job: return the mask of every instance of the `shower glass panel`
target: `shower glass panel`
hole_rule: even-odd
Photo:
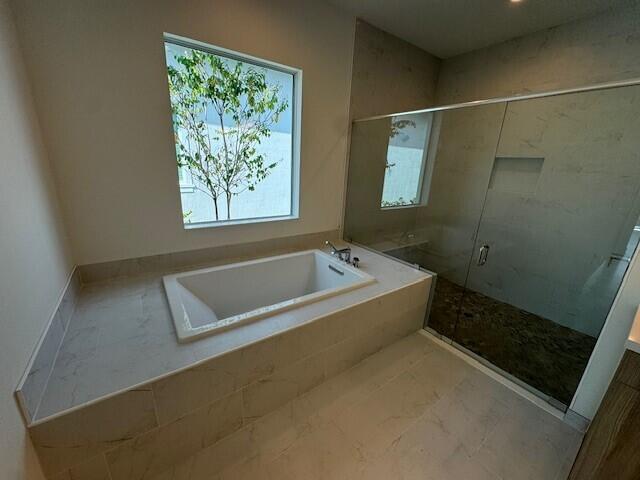
[[[569,405],[638,241],[637,219],[640,213],[640,87],[634,86],[508,102],[495,159],[489,169],[490,177],[476,243],[453,340],[563,405]]]
[[[569,405],[640,237],[640,86],[636,85],[525,99],[479,103],[353,122],[345,215],[344,237],[437,274],[425,327],[509,375],[558,407]]]
[[[370,247],[438,274],[428,327],[449,338],[453,335],[480,217],[506,106],[506,102],[489,105],[418,114],[399,115],[378,119],[354,122],[352,132],[345,219],[345,238]],[[412,190],[417,177],[420,181],[421,193],[413,204],[390,208],[384,205],[388,177]],[[396,144],[401,144],[401,140],[417,149],[423,146],[423,161],[421,170],[409,169],[396,169],[394,153]]]

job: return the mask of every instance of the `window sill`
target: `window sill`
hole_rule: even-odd
[[[404,209],[415,208],[420,207],[425,205],[421,203],[415,203],[417,204],[412,204],[396,206],[385,207],[381,207],[379,208],[383,211],[393,210]]]
[[[276,216],[234,220],[221,220],[213,222],[186,223],[183,225],[185,230],[193,230],[207,228],[217,228],[229,226],[252,224],[258,224],[274,222],[295,220],[299,219],[299,215]]]

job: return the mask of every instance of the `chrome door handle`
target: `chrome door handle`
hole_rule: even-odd
[[[613,261],[620,261],[629,263],[631,259],[630,257],[626,257],[622,255],[616,254],[612,254],[609,258],[607,265],[607,267],[611,265]]]
[[[483,245],[480,249],[478,258],[477,263],[478,266],[482,266],[486,263],[489,249],[489,245]]]

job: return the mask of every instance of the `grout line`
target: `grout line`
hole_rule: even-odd
[[[113,480],[113,476],[111,470],[111,468],[107,459],[106,454],[109,451],[104,451],[106,452],[102,452],[103,460],[104,458],[104,463],[106,466],[108,478],[107,480]]]
[[[521,397],[529,401],[548,413],[559,419],[564,421],[564,412],[554,407],[549,403],[530,392],[524,388],[464,353],[453,346],[436,337],[431,333],[423,329],[418,332],[434,343],[450,352],[481,372],[505,386]]]
[[[42,330],[27,364],[25,371],[18,384],[15,391],[20,391],[22,388],[35,362],[37,354],[44,341],[47,334],[59,309],[63,299],[70,285],[77,268],[74,265],[56,301],[52,310],[49,315],[45,325]]]
[[[157,426],[161,426],[160,421],[156,399],[155,390],[153,387],[153,384],[149,384],[149,388],[151,392],[152,401],[154,409],[154,413],[156,421]]]
[[[67,321],[65,321],[64,328],[60,341],[53,356],[53,360],[46,379],[43,389],[39,398],[32,418],[29,424],[30,427],[36,420],[43,400],[48,388],[50,380],[53,374],[54,368],[58,359],[62,345],[63,345],[79,300],[80,291],[82,288],[81,282],[78,281],[77,289],[74,293],[72,307]],[[74,278],[77,274],[80,281],[80,274],[78,268],[74,267],[60,299],[57,307],[52,318],[52,321],[47,328],[45,335],[48,334],[56,314],[60,311],[62,303],[69,292],[74,289]],[[40,344],[36,352],[36,355],[42,345]]]
[[[239,397],[240,395],[241,416],[242,428],[248,425],[253,422],[251,422],[247,423],[245,419],[246,419],[245,412],[245,404],[244,406],[245,397],[244,399],[245,394],[245,390],[247,386],[245,385],[246,386],[242,387],[238,390]]]
[[[386,345],[372,354],[368,355],[348,368],[342,371],[337,374],[327,378],[321,383],[301,395],[297,396],[256,420],[257,422],[290,404],[293,406],[297,402],[311,395],[318,389],[322,388],[325,383],[330,380],[346,374],[365,362],[372,357],[378,354],[391,346],[416,333],[411,333]],[[381,383],[376,382],[375,388],[368,392],[365,398],[358,401],[347,407],[348,410],[355,408],[372,397],[386,386],[414,367],[430,354],[430,350],[423,353],[422,358],[408,365],[397,373]],[[334,418],[330,417],[323,417],[325,421],[332,424],[343,433],[346,433],[340,425],[336,423]],[[289,448],[279,453],[272,461],[276,460],[288,452]],[[319,414],[315,409],[313,415]]]

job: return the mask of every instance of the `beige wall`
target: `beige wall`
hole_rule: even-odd
[[[53,164],[76,261],[83,264],[337,229],[340,224],[347,142],[349,93],[355,19],[329,5],[311,0],[218,0],[108,1],[69,0],[64,2],[29,0],[13,3],[48,149]],[[303,98],[300,220],[190,230],[183,230],[170,116],[162,32],[172,33],[303,69]]]
[[[374,27],[361,20],[357,20],[356,24],[350,108],[350,117],[354,119],[418,109],[434,105],[437,78],[440,62],[438,58],[401,39]]]
[[[20,54],[15,31],[7,1],[0,0],[0,126],[0,265],[0,478],[7,480],[41,479],[42,475],[13,396],[14,391],[42,331],[57,301],[71,268],[71,262],[67,250],[46,155],[43,149]]]
[[[437,103],[441,104],[495,97],[527,92],[535,92],[574,87],[610,81],[640,77],[640,5],[560,26],[442,61],[437,90]]]
[[[438,104],[444,104],[528,92],[543,91],[640,77],[640,5],[638,5],[561,26],[442,61],[436,96]],[[640,271],[637,260],[632,267],[610,313],[571,407],[576,412],[588,418],[593,418],[621,357],[633,317],[633,313],[640,300]]]

